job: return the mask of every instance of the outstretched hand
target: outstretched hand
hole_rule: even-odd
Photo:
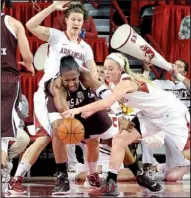
[[[63,11],[69,8],[64,6],[68,5],[70,2],[71,1],[54,1],[52,5],[54,6],[55,10],[58,10]]]
[[[61,114],[62,117],[67,118],[74,118],[74,116],[81,113],[78,109],[79,108],[73,108],[75,109],[70,109],[62,113]]]
[[[119,132],[123,131],[124,130],[128,131],[129,132],[133,131],[132,130],[135,126],[135,124],[129,120],[125,119],[127,118],[121,117],[119,119]]]
[[[33,77],[35,74],[35,70],[32,63],[28,63],[23,61],[17,63],[20,64],[27,68],[27,70],[31,72]]]

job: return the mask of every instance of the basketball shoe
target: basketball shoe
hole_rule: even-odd
[[[6,183],[9,182],[11,177],[10,174],[13,167],[13,166],[12,162],[7,162],[7,168],[2,168],[1,171],[1,179],[2,183]]]
[[[146,171],[145,172],[141,171],[143,172],[138,173],[136,177],[136,180],[139,185],[148,189],[152,192],[158,192],[162,190],[162,186],[158,183],[152,180],[151,176],[150,178],[150,173]]]
[[[100,188],[97,188],[89,191],[88,194],[91,196],[118,196],[120,193],[117,185],[111,178],[108,183],[106,180],[102,180]]]
[[[70,185],[69,180],[67,174],[67,173],[60,172],[58,173],[57,174],[57,183],[53,189],[52,191],[52,195],[67,194],[71,193],[70,192]]]
[[[27,191],[22,185],[23,177],[19,176],[17,177],[15,177],[11,179],[6,189],[5,188],[5,193],[15,194],[19,195],[26,194],[27,192]]]
[[[87,176],[85,181],[84,184],[85,187],[94,188],[99,188],[101,185],[101,178],[100,178],[98,173],[95,173],[91,174]]]

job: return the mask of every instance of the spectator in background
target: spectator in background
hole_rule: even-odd
[[[83,38],[97,38],[98,36],[98,34],[95,23],[93,18],[89,16],[87,20],[84,23],[80,32],[80,37]],[[54,18],[53,27],[54,28],[62,31],[66,31],[66,26],[67,28],[64,16],[64,14],[61,15],[58,15],[60,16]]]
[[[185,77],[188,71],[188,64],[183,60],[177,60],[174,64],[173,71],[174,69],[173,75],[172,75],[170,80],[154,80],[153,83],[157,86],[166,91],[170,91],[171,92],[178,97],[187,108],[190,108],[190,80]],[[153,174],[153,175],[152,179],[156,178],[160,179],[158,178],[164,179],[164,177],[169,180],[187,179],[186,173],[183,170],[182,174],[175,174],[175,172],[179,171],[175,167],[179,167],[181,165],[188,168],[189,165],[187,160],[184,160],[183,156],[180,154],[169,139],[165,139],[165,143],[167,150],[168,148],[168,153],[175,153],[172,155],[167,154],[169,155],[167,156],[171,159],[165,166],[159,165],[158,166],[155,160],[154,164],[159,167],[164,167],[159,170],[160,174]],[[143,156],[142,161],[144,169],[145,170],[151,169],[153,162],[153,155],[152,150],[148,148],[148,146],[142,142]],[[143,65],[144,70],[143,74],[147,77],[149,76],[150,72],[150,65],[152,64],[144,62]],[[175,169],[169,169],[173,167],[174,166]],[[164,172],[166,171],[166,177],[164,173]],[[185,156],[188,158],[186,155]],[[185,179],[184,177],[185,174]]]
[[[188,75],[187,74],[188,70],[188,64],[186,61],[182,60],[179,60],[175,61],[173,65],[174,65],[173,70],[173,75],[171,76],[171,80],[160,80],[154,81],[157,85],[158,86],[163,89],[168,90],[170,89],[171,91],[184,89],[185,91],[186,89],[190,90],[190,80],[184,76]],[[144,72],[143,70],[143,75],[148,77],[148,76],[150,77],[151,70],[150,68],[152,64],[150,63],[143,62],[143,66]],[[175,94],[179,96],[183,94]],[[181,99],[180,96],[179,99]],[[188,105],[186,104],[185,104],[186,106]]]
[[[181,22],[179,33],[179,38],[182,39],[189,39],[190,37],[190,15],[185,17],[184,17]]]

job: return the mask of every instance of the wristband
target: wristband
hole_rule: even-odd
[[[181,82],[183,82],[185,79],[185,77],[179,73],[176,75],[177,80]]]

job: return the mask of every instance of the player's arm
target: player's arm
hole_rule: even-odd
[[[23,61],[27,63],[32,64],[33,60],[33,56],[30,50],[29,43],[25,33],[25,30],[21,22],[11,17],[10,20],[11,23],[10,24],[14,23],[15,28],[16,32],[16,35],[17,37],[19,50],[23,59]]]
[[[121,82],[114,88],[114,89],[110,96],[109,96],[105,99],[100,100],[96,102],[94,102],[88,105],[86,105],[82,107],[77,108],[72,110],[72,109],[68,111],[63,113],[62,115],[68,115],[72,117],[76,114],[77,114],[90,111],[94,111],[96,112],[105,109],[109,108],[113,103],[120,100],[125,94],[129,92],[129,93],[137,91],[139,88],[138,84],[136,82],[129,80],[125,80]]]
[[[28,28],[31,33],[40,39],[44,41],[48,41],[50,36],[50,28],[42,26],[40,26],[40,25],[45,18],[50,15],[53,11],[58,10],[63,10],[67,9],[62,7],[69,3],[69,1],[56,1],[49,6],[37,14],[33,17],[26,23],[26,27]]]
[[[30,50],[29,43],[25,33],[25,30],[21,22],[12,17],[9,17],[8,20],[9,25],[11,26],[17,38],[19,50],[21,54],[23,60],[20,62],[17,63],[24,65],[23,66],[27,68],[28,71],[32,72],[32,73],[34,76],[35,72],[32,62],[33,64],[33,56]]]
[[[92,59],[93,60],[88,60],[86,64],[88,69],[89,69],[92,75],[97,79],[98,79],[98,74],[97,67],[94,60]]]
[[[94,76],[91,71],[86,69],[87,68],[81,67],[80,68],[80,80],[84,86],[90,88],[94,91],[96,91],[103,83],[98,80],[96,76],[95,78],[95,74]]]
[[[60,113],[61,113],[69,109],[66,99],[67,95],[67,93],[63,87],[61,82],[61,78],[59,76],[57,79],[51,82],[50,87],[51,92],[54,98],[54,102],[57,109]]]
[[[189,79],[185,77],[186,78],[182,81],[187,88],[188,89],[190,90],[190,79]]]

